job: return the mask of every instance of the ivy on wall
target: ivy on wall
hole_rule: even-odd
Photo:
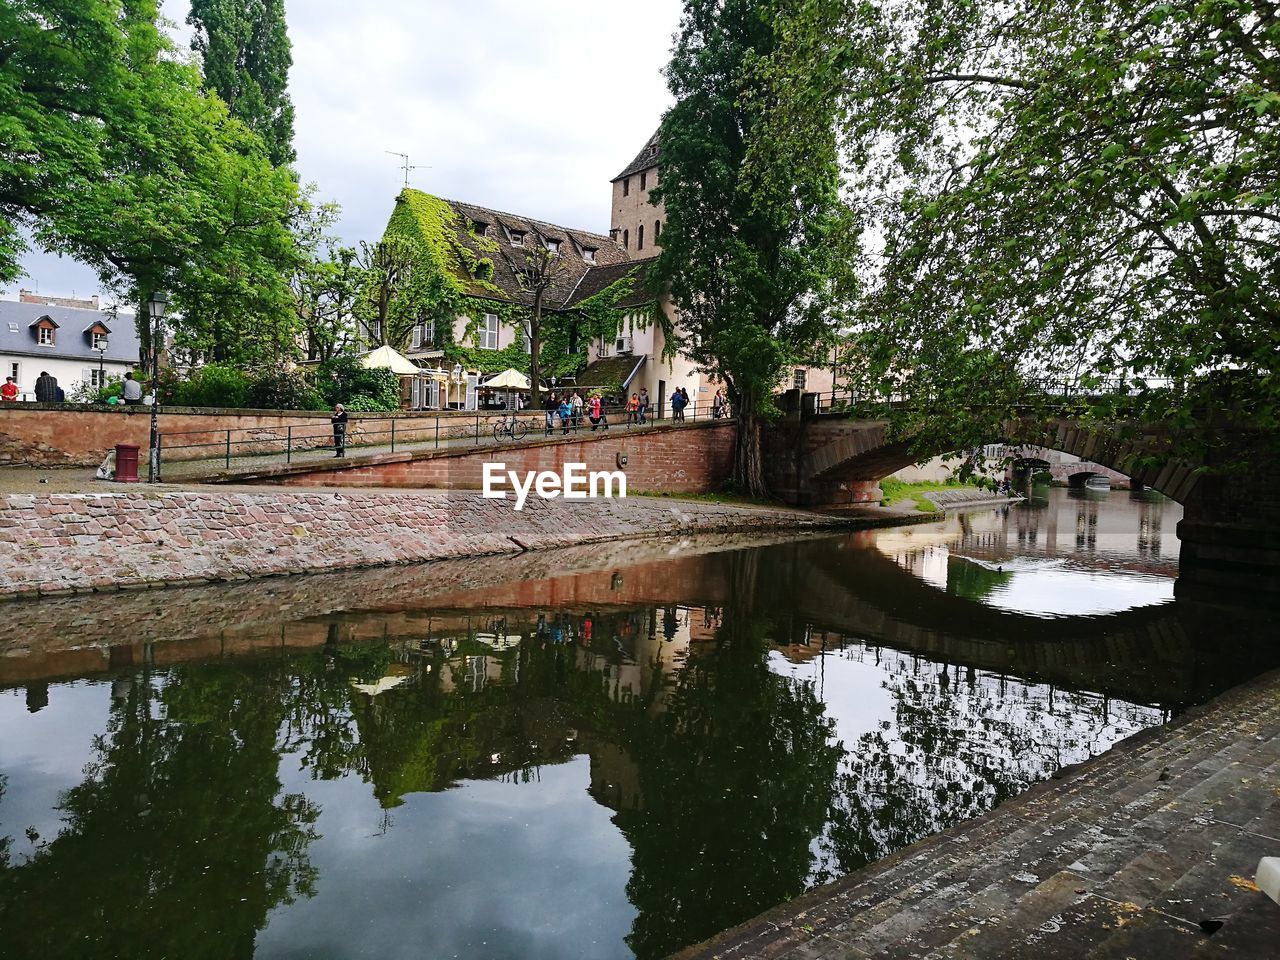
[[[445,201],[417,190],[403,189],[383,237],[413,250],[412,275],[398,309],[434,327],[435,343],[440,344],[445,362],[489,374],[512,368],[528,374],[529,358],[523,347],[523,334],[532,310],[513,299],[493,282],[494,258],[500,250],[494,240],[473,235],[469,226]],[[637,312],[618,307],[634,290],[638,268],[568,310],[544,310],[540,364],[544,376],[560,378],[577,373],[586,363],[588,345],[595,340],[616,338],[625,315]],[[500,324],[521,332],[512,345],[497,351],[479,347],[479,333],[485,314],[497,314]],[[455,319],[468,318],[460,339],[454,337]],[[465,235],[475,248],[460,240]]]

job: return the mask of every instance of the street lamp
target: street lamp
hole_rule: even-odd
[[[99,376],[97,385],[100,393],[105,386],[104,363],[105,354],[108,344],[106,337],[100,337],[98,342],[97,351],[99,354]]]
[[[167,307],[167,298],[161,292],[154,292],[145,304],[151,324],[151,346],[150,369],[152,380],[152,397],[150,427],[148,482],[153,483],[160,481],[158,414],[158,364],[161,323]]]

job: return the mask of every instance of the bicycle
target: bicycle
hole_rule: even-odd
[[[504,438],[514,442],[524,439],[528,431],[528,425],[514,415],[500,419],[494,426],[493,431],[495,442],[502,442]]]

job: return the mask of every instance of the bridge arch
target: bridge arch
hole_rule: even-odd
[[[793,439],[791,450],[774,450],[775,489],[789,501],[808,507],[878,501],[880,480],[927,457],[946,454],[949,450],[920,450],[908,442],[890,440],[887,422],[852,419],[842,415],[818,415],[799,423],[800,436]],[[1009,446],[1040,447],[1065,453],[1101,466],[1185,504],[1192,497],[1201,474],[1198,465],[1186,461],[1154,457],[1166,448],[1166,433],[1159,425],[1117,425],[1111,430],[1066,419],[1040,421],[1020,420],[1009,422],[997,442]]]

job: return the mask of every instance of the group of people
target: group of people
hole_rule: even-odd
[[[555,428],[558,420],[564,434],[581,426],[584,417],[591,422],[591,430],[608,429],[607,409],[600,391],[592,392],[586,399],[576,390],[560,393],[552,392],[548,394],[544,402],[545,424],[545,435],[550,436]]]
[[[34,394],[36,403],[61,403],[66,401],[66,393],[58,382],[57,378],[46,371],[42,371],[36,381],[34,387]],[[142,403],[143,399],[142,385],[134,376],[133,372],[126,372],[122,383],[121,402],[127,405],[136,405]],[[0,387],[0,402],[18,402],[20,392],[16,378],[10,375]]]

